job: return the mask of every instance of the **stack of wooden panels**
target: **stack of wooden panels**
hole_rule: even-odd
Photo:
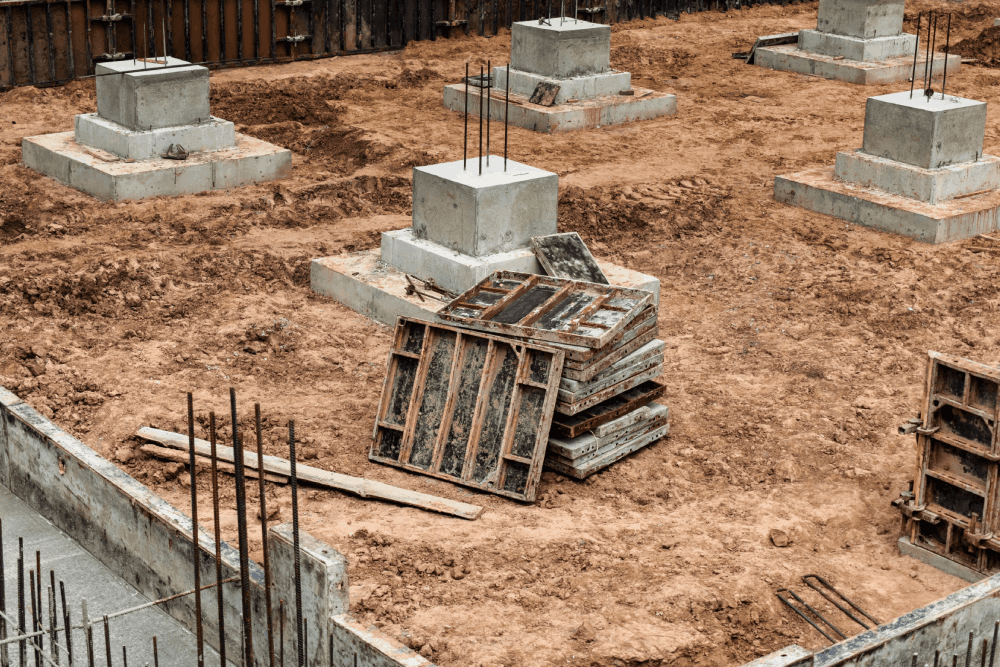
[[[619,427],[609,426],[595,448],[588,450],[586,446],[563,451],[550,439],[545,465],[581,479],[665,434],[666,412],[656,412],[647,424],[639,418],[649,412],[641,409],[663,390],[652,380],[663,373],[663,343],[656,338],[658,310],[649,292],[574,280],[499,271],[459,297],[438,313],[441,318],[472,328],[510,336],[527,343],[546,345],[564,352],[565,359],[555,407],[554,426],[595,409],[598,416],[582,420],[595,427],[614,420]],[[583,434],[571,427],[561,434],[572,438]],[[617,398],[628,393],[631,397],[623,402]],[[636,432],[642,423],[651,428]]]

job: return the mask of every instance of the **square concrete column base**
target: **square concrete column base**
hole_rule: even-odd
[[[526,96],[510,93],[509,123],[524,128],[547,133],[596,128],[641,120],[645,120],[676,113],[677,106],[676,95],[639,88],[632,88],[634,95],[609,95],[549,106],[531,104]],[[466,92],[464,84],[455,84],[444,87],[444,106],[454,111],[465,112]],[[495,121],[503,122],[505,111],[504,94],[494,88],[492,100],[488,101],[483,94],[483,118],[488,114]],[[480,103],[480,93],[478,88],[468,90],[468,108],[470,116],[479,115]]]
[[[101,118],[96,114],[82,114],[75,117],[75,141],[80,144],[105,151],[126,159],[141,160],[163,156],[172,145],[179,145],[189,152],[222,150],[233,147],[235,143],[234,123],[213,117],[206,122],[193,125],[163,128],[140,132],[135,131],[113,122]]]
[[[287,178],[291,175],[291,152],[287,150],[245,135],[235,134],[236,145],[231,149],[193,154],[181,161],[160,158],[138,161],[127,161],[107,152],[76,143],[73,131],[25,138],[22,142],[22,160],[25,165],[58,181],[103,200],[132,200],[158,196],[171,196],[238,187],[254,183]]]
[[[934,169],[925,169],[897,161],[868,154],[860,150],[852,150],[837,153],[834,174],[837,179],[857,186],[877,189],[933,204],[978,192],[1000,189],[1000,158],[984,154],[977,160],[958,163]]]
[[[842,181],[835,178],[833,168],[829,166],[775,178],[774,196],[777,201],[801,207],[857,224],[913,238],[921,242],[940,243],[962,239],[996,231],[1000,220],[1000,190],[993,190],[980,194],[933,204]]]
[[[422,302],[417,295],[406,295],[407,282],[405,273],[380,261],[380,250],[372,250],[317,259],[311,261],[311,287],[317,293],[330,297],[357,312],[388,326],[394,326],[398,317],[402,316],[438,322],[436,313],[447,303],[426,296]],[[630,288],[648,290],[654,294],[654,300],[658,301],[660,284],[659,279],[609,263],[597,261],[612,284]]]
[[[500,270],[527,273],[544,274],[543,270],[532,250],[528,248],[478,257],[457,252],[428,240],[415,238],[412,228],[381,233],[381,262],[424,280],[433,279],[438,286],[459,294],[469,289],[496,271]]]
[[[898,541],[898,547],[901,554],[915,559],[931,566],[945,573],[972,583],[984,580],[988,576],[922,547],[911,543],[908,537],[903,536]]]
[[[913,54],[878,62],[857,61],[806,51],[795,45],[766,46],[755,49],[755,64],[768,69],[789,71],[864,85],[874,85],[909,81],[913,70]],[[932,59],[933,79],[943,76],[946,56],[935,53]],[[958,72],[962,56],[950,54],[947,58],[948,74],[953,75]],[[917,87],[920,88],[926,59],[922,53],[917,59]]]
[[[562,79],[549,78],[533,73],[510,69],[510,93],[530,98],[540,83],[545,83],[560,86],[553,103],[560,105],[571,99],[579,100],[608,95],[617,95],[632,88],[630,72],[611,71]],[[493,67],[494,95],[504,96],[506,92],[508,71],[507,67]],[[469,88],[470,93],[475,89]]]

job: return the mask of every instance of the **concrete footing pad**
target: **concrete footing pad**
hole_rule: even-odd
[[[952,576],[974,583],[987,578],[985,575],[917,545],[912,544],[908,537],[901,537],[898,541],[898,547],[901,554],[918,560]]]
[[[997,230],[1000,219],[1000,189],[932,204],[874,189],[857,186],[836,179],[830,166],[775,178],[774,196],[777,201],[805,208],[857,224],[911,237],[921,242],[940,243],[967,238]]]
[[[398,317],[402,316],[424,320],[437,321],[436,313],[447,303],[426,296],[424,302],[416,295],[406,295],[406,274],[380,261],[380,250],[373,250],[316,259],[311,262],[311,287],[317,293],[330,297],[365,316],[389,326],[394,326]],[[658,302],[660,284],[659,279],[609,263],[597,261],[612,284],[651,291]]]
[[[138,161],[128,161],[105,151],[79,144],[74,139],[74,131],[25,138],[22,142],[22,159],[25,165],[60,182],[104,200],[120,200],[139,199],[156,196],[171,196],[238,187],[254,183],[291,177],[292,164],[290,151],[248,136],[236,134],[236,145],[229,149],[191,154],[186,160],[177,161],[160,158]]]
[[[768,69],[789,71],[864,85],[874,85],[909,81],[913,71],[913,60],[912,55],[871,62],[852,60],[841,57],[825,55],[800,49],[797,45],[780,45],[767,47],[760,47],[755,50],[755,64]],[[944,72],[946,55],[936,54],[932,58],[933,78],[940,78]],[[948,75],[955,75],[960,67],[961,55],[947,56]],[[916,66],[918,83],[923,75],[926,58],[922,53],[918,58]]]
[[[525,96],[510,92],[509,123],[523,128],[549,133],[601,127],[654,118],[677,113],[676,95],[640,88],[632,88],[634,95],[609,95],[549,106],[531,104]],[[488,100],[476,87],[468,90],[468,110],[470,115],[479,116],[481,98],[484,118],[487,113],[493,120],[503,122],[505,114],[504,92],[494,89],[492,99]],[[444,106],[452,110],[464,113],[466,106],[466,86],[460,83],[444,87]]]

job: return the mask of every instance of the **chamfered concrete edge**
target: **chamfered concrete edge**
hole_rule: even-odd
[[[0,386],[0,483],[149,598],[154,600],[193,588],[191,520],[153,492]],[[310,634],[307,664],[311,667],[326,667],[328,652],[326,637],[333,635],[335,653],[345,661],[357,651],[360,665],[367,667],[431,667],[427,660],[373,628],[361,630],[346,615],[349,607],[346,559],[333,548],[307,534],[300,534],[303,586],[303,610],[312,627],[323,630]],[[289,596],[293,587],[293,548],[289,523],[270,527],[269,553],[275,590]],[[249,567],[255,655],[267,655],[262,568],[251,562]],[[227,649],[231,655],[240,655],[241,614],[239,594],[224,597]],[[198,541],[202,581],[215,581],[214,540],[200,527]],[[195,619],[191,595],[161,604],[161,608],[193,632]],[[239,553],[226,543],[221,544],[224,578],[239,575]],[[217,650],[217,616],[204,613],[205,640]],[[286,633],[284,649],[289,656],[295,653],[295,633]],[[215,608],[214,590],[202,594],[206,608]]]

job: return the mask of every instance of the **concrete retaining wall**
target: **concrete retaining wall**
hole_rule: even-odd
[[[193,589],[191,522],[188,517],[0,386],[0,482],[151,600]],[[349,616],[347,564],[343,556],[329,546],[301,532],[303,610],[309,626],[308,666],[328,667],[331,639],[335,654],[342,656],[343,664],[357,652],[359,665],[366,667],[428,667],[429,661],[373,629],[365,629]],[[277,600],[285,599],[285,660],[292,661],[296,655],[291,525],[283,524],[270,528],[269,552],[274,582],[272,594],[275,616],[275,649],[278,653]],[[268,664],[263,570],[251,562],[249,572],[253,613],[253,641],[256,666]],[[227,584],[223,593],[227,656],[232,661],[240,656],[241,598],[238,585]],[[217,598],[214,590],[201,593],[206,642],[218,648]],[[214,539],[202,529],[199,536],[202,585],[215,582]],[[194,631],[194,597],[188,595],[161,608]],[[223,578],[239,575],[237,550],[222,543]],[[212,526],[208,501],[200,507],[199,517],[202,528]]]

